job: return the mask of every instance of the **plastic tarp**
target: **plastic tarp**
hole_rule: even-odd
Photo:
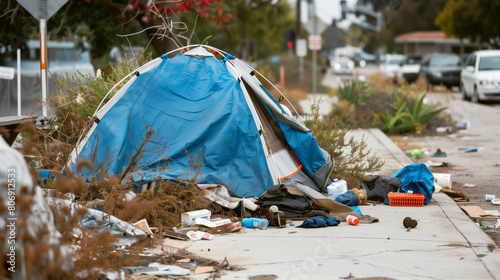
[[[212,57],[200,58],[191,57],[181,54],[171,59],[167,58],[156,68],[140,75],[120,100],[103,117],[81,152],[79,158],[91,159],[95,149],[95,172],[101,163],[109,162],[108,173],[112,176],[123,173],[144,138],[148,123],[155,133],[145,147],[143,156],[135,169],[134,182],[145,182],[159,178],[170,179],[176,178],[189,179],[195,176],[196,170],[192,170],[192,159],[187,153],[196,157],[202,156],[201,176],[197,178],[199,183],[221,184],[227,186],[232,193],[241,196],[257,196],[273,185],[258,132],[238,81],[228,73],[223,62]],[[158,151],[158,145],[167,145],[163,151]],[[73,164],[72,170],[76,173],[76,168]]]
[[[432,196],[435,190],[434,181],[434,177],[432,173],[425,164],[421,163],[415,163],[406,166],[400,170],[390,176],[392,177],[396,177],[400,179],[403,185],[397,191],[406,193],[410,191],[414,193],[423,194],[425,197],[424,204],[428,204],[432,198]],[[386,203],[387,205],[388,203],[387,198]]]

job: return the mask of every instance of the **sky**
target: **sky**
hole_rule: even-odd
[[[316,14],[327,24],[331,24],[333,19],[340,19],[341,11],[340,0],[314,0],[316,8]],[[302,21],[305,22],[308,20],[308,9],[307,0],[302,0],[302,9],[301,7],[302,15]],[[346,28],[349,26],[351,21],[355,21],[355,15],[347,15],[348,20],[339,23],[339,27]],[[354,6],[358,0],[347,0],[347,7]],[[296,4],[296,0],[287,0],[293,8]]]

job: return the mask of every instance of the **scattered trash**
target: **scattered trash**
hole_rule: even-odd
[[[188,263],[192,260],[190,258],[186,258],[184,259],[180,259],[175,262],[179,263]]]
[[[446,157],[447,155],[446,153],[441,151],[439,147],[436,152],[432,155],[430,156],[433,157]]]
[[[451,189],[452,187],[452,183],[451,174],[447,173],[433,173],[434,181],[436,183],[445,188]]]
[[[129,192],[125,194],[124,202],[125,201],[131,201],[136,198],[136,194],[134,192],[130,191]]]
[[[469,121],[465,119],[463,119],[459,122],[458,127],[458,129],[463,130],[468,129],[470,125]]]
[[[500,205],[500,198],[495,198],[491,200],[491,203],[495,205]]]
[[[162,244],[162,251],[165,252],[170,255],[175,255],[177,254],[179,250],[183,250],[187,248],[193,242],[188,241],[172,240],[174,239],[165,238]]]
[[[269,209],[265,208],[260,208],[258,211],[260,217],[268,220],[269,222],[269,226],[277,227],[278,228],[282,228],[286,227],[286,220],[284,212],[278,210],[280,209],[275,205],[272,205]]]
[[[201,274],[214,272],[216,271],[213,267],[209,266],[197,266],[194,272],[194,274]]]
[[[242,227],[242,223],[240,222],[237,222],[233,223],[228,226],[228,230],[232,232],[234,232],[239,231]]]
[[[247,198],[237,199],[230,196],[227,188],[221,185],[205,184],[199,184],[198,186],[204,190],[205,194],[204,198],[211,201],[216,203],[222,206],[230,209],[234,209],[238,208],[242,204],[246,208],[252,211],[257,211],[258,207],[254,202]]]
[[[452,127],[450,126],[447,126],[443,127],[437,127],[436,130],[437,133],[451,133],[452,131]]]
[[[347,182],[344,180],[334,179],[334,181],[325,189],[327,189],[328,197],[332,198],[330,199],[335,199],[338,195],[342,194],[348,191],[348,189]]]
[[[194,224],[201,225],[211,228],[219,227],[220,226],[227,225],[232,223],[230,219],[215,218],[215,219],[200,218],[196,218]]]
[[[150,235],[154,235],[153,234],[149,226],[147,221],[144,219],[140,220],[132,225],[139,229]]]
[[[359,224],[359,220],[356,216],[350,215],[349,214],[346,218],[346,220],[347,220],[349,224],[353,225],[357,225]]]
[[[356,277],[351,274],[353,273],[349,273],[349,275],[345,277],[339,277],[339,279],[352,279]]]
[[[269,227],[269,222],[267,219],[257,218],[245,218],[242,220],[242,224],[244,227],[251,228],[267,229],[268,225]]]
[[[495,194],[485,194],[485,198],[486,202],[491,202],[494,198],[495,200]]]
[[[186,240],[188,239],[185,233],[180,233],[173,231],[167,230],[163,230],[163,235],[166,237],[172,238],[180,240]]]
[[[484,147],[480,147],[482,148],[475,148],[466,150],[465,153],[480,152],[485,152],[485,151]]]
[[[426,165],[429,167],[447,167],[448,165],[448,163],[446,162],[434,162],[430,160],[426,162]]]
[[[165,265],[157,263],[149,263],[148,267],[142,266],[136,266],[124,267],[120,268],[120,270],[130,274],[142,274],[160,276],[179,276],[188,275],[190,272],[190,270],[182,268],[178,266],[170,265]]]
[[[211,211],[207,209],[203,209],[199,210],[182,213],[181,216],[181,223],[188,224],[194,224],[196,219],[199,218],[201,218],[210,219],[211,215]]]
[[[461,209],[465,211],[468,215],[470,217],[475,218],[479,218],[483,216],[487,216],[487,213],[482,209],[478,206],[474,205],[475,206],[460,206]]]
[[[466,183],[462,185],[464,186],[462,187],[473,188],[478,186],[475,184],[470,183]]]
[[[418,224],[418,222],[410,217],[405,217],[403,221],[403,225],[407,230],[408,233],[412,228],[415,228]]]
[[[215,235],[206,232],[198,231],[188,231],[187,233],[187,237],[190,239],[195,241],[203,239],[206,240],[211,240],[214,236]]]
[[[413,149],[411,150],[410,151],[410,155],[413,156],[422,156],[423,152],[421,149]]]

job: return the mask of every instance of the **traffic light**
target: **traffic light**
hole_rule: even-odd
[[[346,18],[347,9],[347,5],[346,0],[342,0],[340,1],[341,7],[341,20],[345,20]]]
[[[295,37],[295,31],[293,30],[285,30],[285,42],[286,48],[290,49],[294,47]]]

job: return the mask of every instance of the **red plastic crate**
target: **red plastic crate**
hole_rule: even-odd
[[[388,195],[389,201],[389,205],[392,206],[423,206],[425,197],[423,194],[409,193],[401,193],[389,192]]]

